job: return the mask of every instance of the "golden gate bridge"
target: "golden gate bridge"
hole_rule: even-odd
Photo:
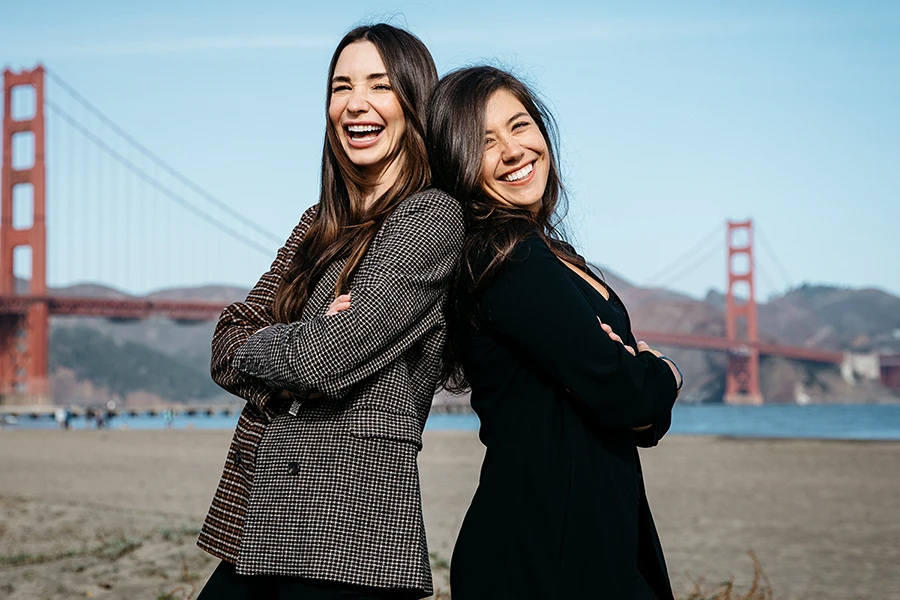
[[[162,317],[189,322],[215,320],[223,307],[223,302],[128,298],[83,297],[55,292],[48,286],[47,202],[48,110],[80,142],[69,140],[67,177],[69,186],[80,183],[86,198],[97,195],[72,157],[79,154],[84,161],[88,147],[97,149],[129,174],[132,187],[140,186],[139,196],[151,190],[236,242],[271,257],[281,240],[188,179],[132,138],[55,74],[40,66],[32,70],[3,72],[2,173],[0,177],[0,404],[49,404],[48,343],[50,316],[97,317],[126,320]],[[752,220],[726,222],[727,272],[724,337],[641,330],[634,335],[653,344],[726,353],[728,358],[724,402],[735,404],[762,404],[759,363],[761,354],[821,364],[841,365],[847,358],[843,352],[765,342],[759,339],[754,276],[754,234]],[[48,79],[83,108],[97,122],[113,130],[130,148],[124,152],[108,143],[58,103],[46,96]],[[894,390],[900,390],[900,355],[879,355],[880,383]],[[186,201],[173,184],[200,196],[220,213],[266,240],[262,244],[212,213]],[[156,231],[145,237],[143,250],[133,253],[158,259],[163,227],[155,225]],[[107,168],[112,184],[97,175],[96,186],[123,187],[124,177]],[[119,215],[141,228],[151,227],[145,213],[155,211],[145,203],[138,218]],[[128,264],[127,251],[105,250],[106,258]],[[24,261],[30,273],[25,290],[15,271]],[[95,237],[112,237],[119,228],[107,225],[105,232],[98,226]],[[153,169],[141,168],[131,156],[135,152],[151,164]],[[16,94],[26,99],[26,108],[16,109],[13,101]],[[62,197],[54,197],[54,211],[67,206]],[[66,232],[68,223],[58,223],[59,232]],[[183,254],[192,252],[181,247],[176,252]],[[60,139],[58,131],[49,141]]]

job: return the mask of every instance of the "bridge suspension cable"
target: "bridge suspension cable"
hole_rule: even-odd
[[[719,223],[696,244],[645,281],[642,287],[662,287],[688,273],[709,258],[711,250],[721,251],[721,236],[724,224]],[[689,263],[687,267],[683,266],[685,262],[705,248],[708,249],[699,259]]]
[[[793,280],[778,258],[759,226],[757,225],[755,232],[757,238],[761,243],[763,248],[769,257],[775,264],[779,271],[788,289],[794,287]]]
[[[777,292],[777,288],[769,277],[767,273],[761,264],[757,260],[755,267],[755,272],[758,273],[763,282],[769,289],[769,293],[773,295]],[[762,293],[757,292],[758,296],[762,297]]]
[[[169,187],[161,183],[120,153],[111,147],[81,124],[64,110],[50,100],[45,100],[45,105],[83,136],[138,177],[161,193],[201,219],[209,223],[232,238],[261,253],[266,256],[272,256],[271,249],[256,242],[197,207]]]
[[[699,242],[672,261],[640,285],[638,290],[629,300],[629,308],[634,309],[645,303],[653,296],[654,290],[664,287],[691,272],[717,254],[721,252],[721,237],[723,233],[723,223],[718,223],[713,229],[702,238]],[[690,259],[702,251],[700,256],[691,261]]]
[[[142,144],[116,124],[75,90],[58,75],[52,71],[45,69],[45,74],[101,122],[141,153],[145,157],[196,194],[217,208],[269,240],[281,245],[283,239],[240,213],[224,202],[218,199],[195,182],[174,168]],[[266,255],[272,255],[271,249],[266,249]],[[59,111],[58,106],[53,105],[54,110]],[[44,102],[49,105],[49,101]]]

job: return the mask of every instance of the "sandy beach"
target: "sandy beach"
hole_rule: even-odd
[[[900,599],[900,443],[751,440],[670,436],[657,448],[641,452],[648,490],[676,590],[682,598],[701,577],[709,588],[730,577],[743,586],[752,578],[751,550],[755,553],[772,584],[775,600]],[[4,431],[0,432],[0,597],[12,600],[80,598],[177,599],[195,597],[217,562],[193,544],[215,487],[231,433],[226,431]],[[447,598],[447,567],[457,531],[476,484],[483,450],[474,432],[427,432],[420,462],[425,517],[437,586]]]

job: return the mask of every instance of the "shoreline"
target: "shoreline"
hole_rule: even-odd
[[[680,598],[693,589],[693,578],[715,583],[733,578],[738,587],[749,584],[754,570],[748,551],[755,553],[773,586],[775,600],[829,600],[900,597],[900,578],[895,573],[900,556],[900,478],[896,477],[900,446],[895,441],[734,438],[725,436],[669,435],[656,448],[641,450],[646,487],[675,588]],[[0,547],[0,596],[14,600],[45,598],[187,598],[192,589],[199,590],[217,562],[195,546],[196,536],[218,480],[231,435],[230,430],[162,430],[0,431]],[[455,537],[476,484],[484,451],[474,431],[426,431],[419,463],[426,528],[437,590],[447,592],[447,569]]]

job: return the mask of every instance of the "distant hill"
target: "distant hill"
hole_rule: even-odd
[[[837,350],[900,352],[900,299],[876,288],[858,290],[818,285],[804,285],[760,307],[760,327],[770,339],[801,345]]]
[[[112,288],[106,286],[88,283],[82,283],[56,288],[52,288],[52,294],[67,297],[81,297],[111,299],[122,299],[135,298],[133,296]]]
[[[72,378],[92,383],[95,392],[127,395],[142,390],[155,397],[173,401],[189,401],[225,395],[209,379],[208,371],[213,323],[180,324],[161,318],[116,323],[105,319],[60,317],[52,319],[51,364],[67,382]],[[819,285],[804,285],[759,305],[760,337],[766,341],[835,350],[900,352],[900,298],[876,289],[857,290]],[[711,290],[703,300],[668,290],[637,287],[609,269],[601,268],[604,278],[627,304],[635,329],[724,336],[724,295]],[[761,363],[763,394],[771,402],[792,402],[799,395],[806,395],[816,402],[854,402],[897,399],[897,395],[870,381],[851,386],[842,379],[836,368],[765,358]],[[719,402],[724,392],[726,355],[715,352],[662,348],[677,360],[687,376],[682,402]],[[248,290],[230,286],[206,286],[161,290],[143,297],[156,299],[220,301],[224,305],[244,298]],[[66,287],[58,293],[113,298],[130,296],[112,288],[88,284]],[[95,355],[94,361],[83,357],[84,353]],[[139,358],[125,359],[125,353]]]
[[[214,302],[219,301],[223,302],[223,306],[235,302],[244,300],[249,290],[232,286],[198,286],[200,287],[170,289],[162,290],[148,294],[143,298],[159,300],[168,300],[205,301]]]
[[[219,394],[220,390],[211,380],[206,372],[184,361],[152,349],[146,345],[132,342],[119,342],[89,327],[77,326],[56,328],[52,330],[50,342],[50,370],[55,372],[61,369],[71,371],[77,380],[88,381],[97,389],[124,398],[135,392],[142,392],[164,399],[177,399],[183,401],[204,400]]]
[[[209,378],[210,344],[215,322],[181,323],[158,317],[137,321],[117,321],[101,318],[53,317],[51,322],[50,369],[55,396],[65,396],[67,401],[82,403],[100,402],[112,398],[121,401],[138,396],[142,402],[187,402],[231,399]],[[143,296],[133,296],[108,287],[91,284],[80,284],[52,290],[54,294],[85,297],[215,301],[225,305],[245,298],[247,291],[233,286],[208,286],[162,290]]]

